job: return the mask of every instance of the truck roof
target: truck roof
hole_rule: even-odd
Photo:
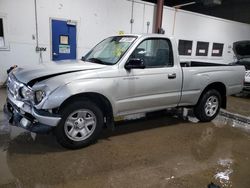
[[[123,34],[118,36],[129,36],[144,37],[158,37],[171,38],[171,39],[175,37],[172,36],[170,36],[163,34],[154,34],[156,33],[150,34],[143,34],[145,33],[141,34],[135,34],[137,33],[133,34],[134,33],[130,34]]]

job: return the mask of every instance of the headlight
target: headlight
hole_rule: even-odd
[[[37,103],[37,104],[41,102],[46,95],[44,91],[40,90],[39,90],[35,92],[35,103]]]
[[[25,86],[23,86],[20,91],[21,97],[26,100],[33,101],[34,99],[34,95],[33,91],[29,88]]]

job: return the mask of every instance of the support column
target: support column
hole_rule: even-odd
[[[155,27],[154,32],[157,33],[162,33],[162,20],[163,12],[164,0],[157,0],[157,10],[156,14]]]

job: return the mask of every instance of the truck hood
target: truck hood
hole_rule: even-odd
[[[233,45],[233,50],[238,60],[240,60],[244,58],[250,58],[250,41],[237,41],[239,42],[235,42]]]
[[[33,86],[36,82],[44,80],[52,77],[75,72],[85,71],[89,70],[100,69],[105,67],[108,65],[102,65],[94,63],[79,61],[65,61],[63,62],[54,62],[42,64],[32,68],[30,67],[17,68],[12,71],[15,77],[20,81],[25,84],[28,84],[29,86]]]

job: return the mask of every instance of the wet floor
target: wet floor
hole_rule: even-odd
[[[250,184],[250,173],[249,169],[250,163],[250,133],[244,124],[220,116],[211,123],[196,123],[174,117],[163,115],[160,117],[154,117],[147,120],[142,120],[120,123],[116,125],[116,130],[112,132],[108,130],[104,130],[100,140],[95,144],[83,149],[73,151],[64,149],[59,146],[52,135],[37,135],[28,133],[16,127],[10,127],[7,122],[1,110],[0,113],[0,187],[14,187],[27,188],[40,187],[44,188],[51,187],[92,187],[157,187],[180,188],[206,188],[209,183],[213,182],[223,187],[247,188]]]
[[[224,187],[248,187],[250,183],[250,173],[249,169],[250,163],[250,134],[246,131],[228,125],[224,118],[218,118],[212,123],[194,123],[171,117],[164,117],[119,124],[114,132],[105,130],[101,139],[95,144],[83,149],[74,151],[66,150],[59,146],[52,135],[43,135],[37,136],[24,131],[18,128],[14,127],[9,128],[1,116],[0,151],[0,187],[112,187],[174,187],[172,188],[194,187],[205,188],[211,181]]]
[[[239,94],[236,96],[232,96],[228,97],[228,101],[227,108],[228,111],[238,114],[248,117],[250,117],[250,94]]]

